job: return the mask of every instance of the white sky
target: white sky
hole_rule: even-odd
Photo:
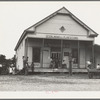
[[[23,31],[27,28],[44,18],[56,11],[64,6],[65,7],[70,11],[77,17],[91,28],[99,34],[100,34],[100,1],[90,1],[86,2],[78,1],[69,1],[57,2],[59,1],[53,2],[48,2],[50,1],[45,2],[41,1],[43,2],[38,1],[40,2],[33,1],[31,2],[23,1],[25,2],[9,2],[5,1],[7,2],[0,2],[0,54],[2,54],[6,55],[6,58],[12,58],[15,53],[14,49]],[[97,44],[100,44],[100,36],[98,36],[95,40],[96,45]]]

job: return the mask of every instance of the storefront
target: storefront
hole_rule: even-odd
[[[70,65],[69,64],[70,59],[72,62],[72,69],[85,69],[86,67],[86,61],[92,59],[93,63],[94,61],[94,39],[98,34],[96,33],[86,25],[77,18],[65,8],[64,7],[59,10],[55,12],[41,21],[37,23],[31,27],[24,31],[15,48],[16,54],[17,64],[17,68],[21,69],[24,68],[23,63],[23,56],[27,58],[28,56],[28,63],[30,66],[33,61],[34,63],[34,69],[48,69],[45,71],[52,69],[69,69]],[[52,59],[55,63],[56,64],[52,67],[50,66]],[[65,65],[67,66],[63,66],[63,64]]]

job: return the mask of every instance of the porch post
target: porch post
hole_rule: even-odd
[[[26,41],[27,46],[25,47],[27,47],[26,50],[26,59],[28,56],[28,37],[27,39],[27,43]]]
[[[78,68],[80,68],[80,41],[78,39]]]
[[[94,66],[94,40],[92,43],[92,56],[93,68]]]
[[[43,67],[43,52],[44,44],[44,40],[43,38],[42,47],[42,58],[41,67]]]
[[[86,65],[87,55],[86,57],[87,53],[87,46],[85,41],[85,69],[86,67],[87,63]]]
[[[28,73],[28,38],[27,36],[26,43],[26,55],[24,63],[25,71],[25,75],[29,74]]]
[[[72,53],[69,53],[69,74],[71,77],[72,73]]]
[[[62,65],[63,53],[63,40],[61,40],[61,67],[62,69]]]

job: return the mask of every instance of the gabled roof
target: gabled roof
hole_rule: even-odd
[[[35,32],[35,28],[43,23],[53,17],[58,14],[65,14],[69,15],[76,21],[85,28],[90,31],[89,34],[90,32],[89,36],[93,36],[94,37],[98,36],[98,34],[84,23],[74,15],[68,10],[64,7],[62,7],[62,8],[53,13],[40,21],[26,29],[21,36],[15,48],[15,51],[19,45],[25,36],[26,36],[27,32],[33,32],[34,33]]]
[[[26,29],[26,31],[32,30],[30,29],[32,28],[36,29],[34,28],[41,24],[48,20],[54,16],[60,13],[61,14],[69,14],[69,12],[65,9],[67,8],[63,7],[62,8],[53,13],[40,21]]]
[[[80,24],[85,28],[88,30],[92,31],[92,36],[93,34],[94,32],[95,34],[93,35],[96,35],[97,37],[98,34],[84,23],[74,15],[68,10],[64,7],[62,7],[62,8],[53,13],[42,20],[33,25],[26,29],[26,31],[31,31],[31,28],[35,29],[33,31],[36,29],[34,28],[48,20],[54,16],[58,14],[68,14],[69,15]]]

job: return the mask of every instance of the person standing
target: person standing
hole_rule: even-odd
[[[27,75],[28,73],[28,57],[23,56],[23,62],[24,70],[24,74]]]
[[[50,66],[48,67],[53,68],[54,68],[54,58],[53,60],[51,56],[50,61]]]
[[[62,68],[67,68],[65,60],[63,60],[62,63]]]
[[[13,72],[13,67],[12,69],[13,65],[11,64],[9,68],[9,74],[12,74]]]
[[[100,64],[97,64],[96,69],[99,69],[100,71]]]
[[[89,61],[87,61],[87,68],[91,68],[91,64],[93,64]]]
[[[58,66],[58,60],[59,59],[55,58],[55,67],[57,70]]]
[[[31,65],[32,71],[33,73],[34,71],[34,60]]]

